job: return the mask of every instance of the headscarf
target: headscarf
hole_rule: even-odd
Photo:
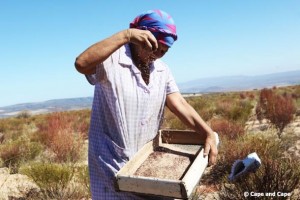
[[[172,17],[167,13],[161,10],[150,10],[136,17],[130,24],[130,28],[135,28],[145,30],[149,30],[155,36],[158,41],[170,47],[171,47],[173,43],[177,40],[176,27],[176,26]]]

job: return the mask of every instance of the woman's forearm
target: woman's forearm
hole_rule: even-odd
[[[167,105],[172,112],[186,125],[196,131],[200,133],[202,133],[211,134],[213,131],[194,109],[193,107],[189,105],[183,97],[179,94],[173,93],[173,94],[167,96]]]
[[[103,40],[99,42],[94,44],[87,49],[76,58],[75,65],[76,69],[81,73],[86,74],[91,74],[95,73],[97,64],[101,63],[108,58],[111,54],[122,46],[130,41],[130,35],[128,35],[128,30],[124,30],[115,34],[110,37]]]

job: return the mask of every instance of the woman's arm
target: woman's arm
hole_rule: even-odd
[[[199,133],[203,133],[207,135],[206,136],[204,151],[204,155],[209,155],[210,164],[214,164],[216,163],[216,159],[218,152],[217,148],[217,144],[215,135],[213,131],[205,122],[199,115],[186,101],[179,92],[175,92],[168,95],[166,100],[167,106],[181,121],[194,130]]]
[[[105,60],[114,52],[126,43],[130,42],[134,43],[138,45],[142,45],[146,48],[152,49],[157,49],[158,45],[156,40],[152,33],[146,30],[132,29],[126,29],[115,34],[101,41],[94,44],[88,48],[77,57],[75,62],[75,66],[77,70],[81,73],[86,74],[86,75],[95,73],[97,65]]]

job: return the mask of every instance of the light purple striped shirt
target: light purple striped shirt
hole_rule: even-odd
[[[95,86],[94,97],[89,134],[89,169],[91,185],[92,199],[143,199],[132,193],[116,192],[114,187],[115,181],[115,175],[120,168],[146,143],[154,138],[159,128],[162,117],[166,99],[166,95],[172,93],[179,91],[172,75],[167,65],[158,59],[151,64],[150,71],[150,80],[149,85],[146,85],[139,70],[132,62],[129,45],[124,45],[97,67],[96,74],[87,76],[88,81]]]

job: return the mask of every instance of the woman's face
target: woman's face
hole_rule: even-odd
[[[149,64],[151,62],[155,61],[155,60],[160,58],[163,57],[168,50],[169,48],[168,46],[159,42],[158,43],[158,49],[155,51],[150,51],[144,48],[140,47],[138,47],[137,55],[140,61],[141,62],[145,64]]]

